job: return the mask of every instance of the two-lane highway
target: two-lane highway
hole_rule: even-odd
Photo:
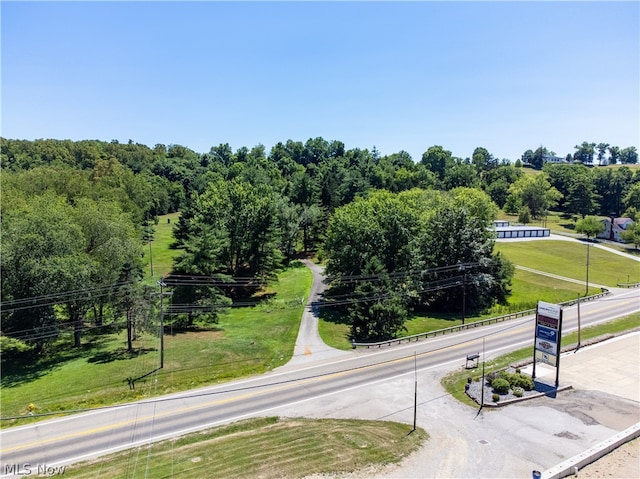
[[[5,473],[4,464],[45,464],[52,466],[71,463],[132,447],[252,416],[267,415],[270,411],[304,401],[310,401],[368,384],[389,380],[414,371],[414,360],[418,369],[447,365],[453,368],[462,365],[467,354],[482,351],[483,339],[487,359],[503,353],[533,344],[534,317],[527,317],[421,341],[373,350],[357,350],[343,356],[283,369],[253,378],[120,406],[112,407],[0,431],[2,467],[0,474]],[[612,295],[581,305],[581,322],[583,327],[602,322],[640,310],[640,289],[614,291]],[[564,333],[577,329],[576,306],[564,309]]]

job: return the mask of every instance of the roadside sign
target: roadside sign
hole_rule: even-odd
[[[555,367],[557,366],[557,356],[555,355],[550,354],[542,352],[543,351],[536,350],[535,355],[535,357],[536,361]]]
[[[534,341],[534,359],[532,376],[535,380],[536,362],[541,362],[556,367],[556,389],[559,384],[559,356],[561,348],[562,310],[560,305],[553,304],[539,301],[536,314],[536,323]]]

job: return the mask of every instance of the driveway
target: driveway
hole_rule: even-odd
[[[279,370],[339,356],[351,354],[351,351],[345,351],[336,349],[326,345],[319,335],[318,328],[318,319],[319,315],[318,308],[313,306],[313,303],[321,299],[323,293],[327,286],[324,280],[324,267],[307,260],[302,261],[311,271],[313,275],[313,281],[309,297],[301,319],[300,327],[296,341],[292,359],[285,365],[277,370]]]

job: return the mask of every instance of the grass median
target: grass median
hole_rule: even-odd
[[[421,429],[411,432],[411,426],[393,422],[330,419],[316,420],[297,418],[288,419],[269,417],[248,420],[106,456],[95,461],[66,467],[64,476],[74,478],[106,478],[119,477],[142,478],[150,477],[157,478],[179,477],[185,479],[206,477],[235,478],[257,477],[264,478],[300,478],[312,475],[347,474],[366,467],[370,470],[398,462],[418,448],[429,436]]]

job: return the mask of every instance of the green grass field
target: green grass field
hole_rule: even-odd
[[[556,240],[538,240],[540,241],[504,242],[497,242],[495,249],[515,264],[577,280],[577,283],[551,277],[527,271],[516,269],[507,305],[497,305],[482,314],[467,314],[464,322],[474,322],[501,315],[535,308],[538,301],[544,301],[556,304],[575,299],[579,295],[584,296],[586,291],[586,247],[585,243]],[[640,282],[640,262],[636,261],[590,246],[589,251],[589,295],[598,294],[601,290],[593,283],[613,287],[619,283]],[[462,321],[462,315],[459,311],[445,314],[414,315],[405,324],[407,331],[401,335],[407,336],[460,325]],[[344,349],[351,348],[348,325],[321,319],[319,325],[320,334],[325,342],[335,348]]]
[[[366,467],[396,463],[420,447],[429,437],[421,428],[411,433],[411,426],[392,422],[376,421],[291,418],[287,419],[269,417],[243,421],[155,444],[147,448],[137,448],[110,455],[90,462],[69,466],[65,471],[64,477],[93,479],[118,477],[141,478],[164,478],[199,479],[203,477],[224,478],[303,478],[311,475],[346,474]]]
[[[582,281],[586,281],[587,266],[587,249],[589,257],[589,282],[614,288],[619,283],[634,282],[640,282],[640,262],[597,248],[591,244],[588,248],[586,243],[557,240],[539,240],[537,241],[509,242],[497,242],[495,247],[496,251],[500,251],[511,261],[515,264]]]
[[[58,353],[51,362],[33,365],[14,375],[3,373],[0,394],[3,417],[25,414],[30,403],[35,406],[35,414],[100,406],[149,397],[266,371],[283,364],[291,357],[303,309],[301,299],[307,297],[313,276],[306,267],[299,265],[280,273],[277,281],[266,292],[277,292],[270,300],[257,306],[246,308],[231,308],[221,316],[218,324],[213,328],[165,335],[165,369],[151,373],[159,366],[159,337],[148,334],[143,335],[135,343],[136,354],[130,356],[126,351],[126,333],[108,334],[85,338],[85,346],[79,350],[69,347],[67,338],[58,345]],[[127,378],[137,378],[152,373],[135,382],[135,389],[130,389]],[[2,427],[14,425],[16,421],[2,421]]]
[[[17,373],[3,370],[0,395],[3,417],[26,414],[29,404],[35,405],[35,413],[44,413],[99,406],[149,397],[263,372],[282,365],[291,357],[303,308],[302,303],[308,296],[312,278],[310,271],[299,264],[281,273],[276,281],[263,293],[273,297],[253,307],[231,308],[221,316],[218,325],[194,331],[170,331],[165,337],[165,368],[154,372],[159,364],[159,337],[143,333],[135,343],[135,353],[131,355],[125,351],[126,339],[124,332],[92,336],[87,334],[82,349],[71,348],[67,337],[56,345],[58,354],[48,361],[27,366]],[[586,263],[586,249],[585,244],[546,240],[536,242],[498,243],[496,247],[515,263],[582,280]],[[576,298],[579,293],[584,294],[584,286],[517,269],[509,306],[496,308],[483,315],[467,315],[466,321],[474,321],[514,311],[532,308],[540,300],[556,303]],[[640,263],[590,247],[590,281],[614,286],[617,282],[640,281]],[[154,280],[170,272],[172,259],[179,251],[169,249],[172,228],[178,215],[171,215],[171,224],[161,217],[152,243],[155,275],[148,280]],[[460,312],[436,317],[416,316],[407,322],[407,335],[453,326],[461,322]],[[320,319],[319,332],[329,345],[343,349],[350,349],[348,325]],[[141,378],[134,382],[136,389],[130,389],[128,378]],[[12,424],[16,421],[2,421],[2,428]]]
[[[173,242],[173,228],[180,217],[180,213],[174,213],[158,217],[158,224],[153,226],[154,233],[151,243],[145,246],[144,268],[143,271],[146,284],[155,284],[156,281],[170,273],[173,265],[173,261],[180,253],[180,249],[171,249],[170,247]]]

